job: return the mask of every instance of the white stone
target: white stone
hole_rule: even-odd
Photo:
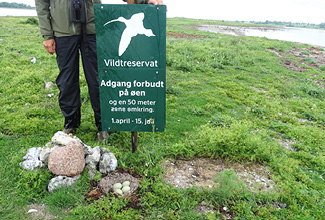
[[[40,147],[35,147],[28,149],[28,150],[26,154],[23,158],[25,160],[31,160],[38,159],[39,156],[42,148]]]
[[[31,209],[26,213],[34,213],[39,211],[35,209]]]
[[[20,163],[20,164],[23,168],[28,170],[31,171],[35,170],[36,168],[40,168],[44,166],[43,162],[39,159],[40,157],[40,153],[42,149],[41,147],[35,147],[28,149],[27,154],[23,157],[24,161]]]
[[[89,155],[93,154],[93,148],[92,147],[85,144],[84,144],[83,148],[84,152],[85,155]]]
[[[90,179],[94,179],[95,174],[96,176],[97,169],[97,165],[95,163],[91,162],[87,164],[86,169],[88,169],[88,172]]]
[[[117,160],[114,154],[110,152],[111,153],[104,153],[101,157],[101,159],[99,163],[99,172],[104,174],[108,174],[111,171],[115,170],[117,167]]]
[[[47,90],[49,90],[53,89],[54,86],[52,82],[45,82],[45,86],[43,87]]]
[[[59,131],[55,133],[51,140],[53,144],[63,145],[67,145],[68,143],[72,141],[76,141],[82,143],[80,139],[75,136],[71,136],[62,131]]]
[[[58,147],[59,146],[55,146],[52,148],[42,148],[40,155],[39,159],[40,157],[40,159],[43,163],[47,163],[49,156],[52,151]]]
[[[105,153],[110,153],[109,149],[108,149],[104,147],[100,148],[101,153],[100,151],[100,153],[103,155]]]
[[[70,186],[76,182],[80,177],[80,175],[72,177],[61,176],[58,176],[51,179],[48,185],[48,191],[51,192],[52,192],[57,189],[64,187]]]
[[[32,57],[31,59],[30,57],[30,61],[34,64],[36,63],[36,57]]]
[[[100,152],[100,148],[101,147],[97,146],[96,147],[92,149],[92,154],[89,154],[86,158],[86,164],[90,163],[91,162],[95,163],[96,165],[100,160],[101,155]]]
[[[38,160],[26,160],[20,163],[20,165],[25,169],[30,170],[28,171],[33,171],[37,168],[39,168],[44,167],[44,163],[43,165],[42,161]]]

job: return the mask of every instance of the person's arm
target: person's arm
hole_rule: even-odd
[[[148,4],[161,5],[163,4],[163,0],[149,0],[148,3]]]
[[[44,39],[44,40],[43,44],[48,53],[53,54],[55,53],[55,44],[53,32],[51,23],[50,12],[50,1],[48,0],[35,0],[36,9],[39,21],[39,25],[41,33]]]
[[[163,0],[124,0],[127,1],[128,4],[155,4],[153,5],[163,4]]]

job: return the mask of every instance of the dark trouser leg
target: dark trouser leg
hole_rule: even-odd
[[[57,62],[60,72],[56,79],[56,83],[60,91],[59,96],[59,104],[62,112],[65,118],[65,128],[75,128],[79,127],[80,123],[80,111],[81,103],[80,98],[79,75],[79,46],[80,36],[72,36],[68,37],[63,37],[55,38],[56,44],[56,48]]]
[[[97,60],[96,43],[96,39],[95,35],[88,35],[87,40],[88,38],[88,43],[89,47],[88,52],[88,56],[86,55],[84,45],[82,42],[81,46],[82,62],[86,80],[88,85],[88,90],[92,107],[93,108],[96,125],[99,131],[103,130],[102,129],[101,124],[100,101],[99,96],[99,88],[98,73]]]

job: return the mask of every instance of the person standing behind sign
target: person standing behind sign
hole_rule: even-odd
[[[95,29],[93,4],[102,2],[100,0],[35,0],[36,9],[39,21],[40,31],[44,39],[43,44],[47,52],[52,55],[56,52],[56,59],[59,70],[59,74],[56,79],[56,83],[59,90],[59,104],[64,117],[65,117],[64,128],[64,133],[73,133],[80,125],[80,119],[81,117],[80,110],[81,105],[79,79],[79,57],[81,52],[82,63],[85,76],[87,82],[90,99],[94,114],[96,126],[98,130],[98,141],[104,141],[110,135],[106,130],[102,132],[99,94],[99,89]],[[163,4],[161,0],[127,0],[128,3],[139,4]]]

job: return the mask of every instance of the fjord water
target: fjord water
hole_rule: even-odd
[[[282,28],[270,30],[250,29],[246,29],[245,31],[245,35],[248,36],[265,37],[271,39],[276,39],[280,40],[289,41],[314,45],[321,46],[325,47],[325,30],[323,29],[319,29],[299,28],[295,28],[285,27],[287,28]]]
[[[24,9],[8,8],[0,8],[0,17],[3,16],[37,16],[36,10],[34,9]]]
[[[325,29],[297,28],[285,27],[263,26],[235,26],[219,25],[215,25],[199,24],[201,25],[193,26],[189,27],[189,28],[203,31],[207,31],[217,33],[228,34],[238,36],[236,35],[242,36],[246,36],[265,37],[269,39],[275,39],[284,41],[288,41],[318,46],[325,47]]]

